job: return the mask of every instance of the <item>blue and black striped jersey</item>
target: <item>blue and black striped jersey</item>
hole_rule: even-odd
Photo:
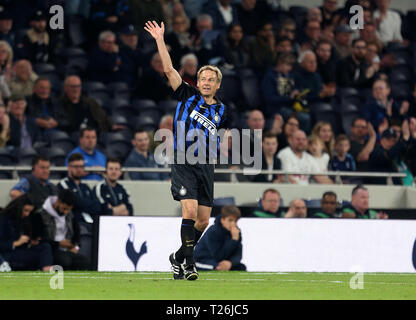
[[[198,89],[183,81],[175,92],[175,96],[179,100],[174,118],[173,131],[174,141],[175,163],[183,163],[180,159],[179,152],[184,156],[190,147],[191,147],[195,157],[202,158],[208,163],[210,159],[217,159],[220,141],[220,135],[216,133],[221,129],[225,129],[229,127],[229,114],[226,106],[215,96],[216,104],[207,105]],[[198,131],[201,136],[196,136]],[[188,163],[187,158],[184,163]]]

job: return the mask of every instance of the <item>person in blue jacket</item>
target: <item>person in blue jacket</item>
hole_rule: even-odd
[[[214,270],[223,271],[234,270],[245,271],[247,267],[241,263],[242,255],[242,243],[241,232],[237,225],[237,221],[241,216],[240,210],[234,206],[224,206],[221,210],[221,215],[217,216],[213,225],[209,228],[196,245],[194,255],[197,269],[202,270]]]

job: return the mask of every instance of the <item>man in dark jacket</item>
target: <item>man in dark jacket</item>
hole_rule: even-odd
[[[11,188],[10,195],[11,199],[15,199],[26,193],[31,194],[34,198],[34,204],[36,208],[40,208],[47,197],[57,194],[57,188],[49,181],[50,169],[50,162],[48,158],[41,156],[35,156],[32,161],[32,173],[26,177],[22,177],[16,185]]]
[[[6,145],[11,146],[18,148],[33,148],[35,142],[41,140],[41,134],[39,129],[36,125],[34,118],[25,114],[27,103],[24,97],[19,95],[14,95],[9,99],[10,121],[10,138]]]
[[[234,206],[224,206],[221,211],[221,215],[216,217],[214,225],[210,227],[196,245],[194,255],[196,263],[196,267],[200,270],[217,270],[222,271],[235,270],[246,271],[246,266],[241,263],[242,253],[241,232],[237,225],[237,221],[241,216],[240,210]]]
[[[61,116],[58,120],[61,129],[68,132],[78,131],[82,128],[91,127],[96,129],[101,132],[108,131],[112,129],[117,129],[117,125],[112,125],[105,112],[95,100],[84,95],[82,95],[82,84],[81,80],[78,76],[72,75],[67,77],[64,82],[64,92],[63,96],[59,98],[58,102],[60,110],[62,111]]]
[[[36,124],[40,130],[43,136],[48,132],[58,127],[58,112],[56,102],[55,100],[51,98],[51,83],[47,77],[40,77],[35,81],[34,88],[34,92],[28,100],[28,113],[31,117],[35,119]]]
[[[361,39],[355,39],[352,44],[352,54],[343,59],[339,60],[337,64],[336,71],[336,80],[337,86],[342,87],[369,88],[372,86],[372,83],[375,76],[375,71],[367,64],[365,59],[367,52],[367,45],[365,41]]]
[[[79,254],[79,236],[80,238],[79,226],[75,218],[71,212],[76,203],[76,197],[71,190],[61,190],[57,196],[48,197],[44,203],[42,208],[36,213],[40,215],[42,222],[42,232],[43,238],[51,244],[54,258],[54,263],[61,266],[66,270],[86,270],[90,268],[90,261],[86,256]]]
[[[99,34],[98,42],[98,46],[91,51],[88,66],[88,79],[91,81],[98,81],[106,84],[112,82],[120,80],[120,68],[122,61],[119,52],[119,47],[116,43],[116,37],[114,33],[110,31],[104,31]]]

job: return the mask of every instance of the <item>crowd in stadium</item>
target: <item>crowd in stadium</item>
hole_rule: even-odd
[[[263,170],[268,168],[307,172],[350,171],[405,172],[406,179],[394,179],[397,184],[411,184],[416,170],[415,162],[416,112],[413,64],[415,60],[411,13],[390,8],[388,0],[346,1],[344,8],[339,0],[324,0],[319,8],[294,7],[284,8],[276,1],[255,0],[179,1],[92,0],[88,1],[6,1],[0,1],[0,54],[1,66],[0,89],[2,104],[0,108],[0,165],[29,164],[34,155],[39,154],[49,157],[53,165],[64,165],[64,160],[80,143],[80,130],[87,127],[97,129],[97,146],[88,151],[78,146],[84,156],[101,151],[101,168],[105,163],[105,157],[118,157],[130,167],[155,167],[153,132],[159,128],[171,128],[176,104],[172,90],[169,86],[154,41],[142,30],[145,20],[165,21],[166,39],[174,65],[187,83],[195,85],[198,67],[205,64],[216,64],[222,69],[223,77],[219,98],[231,108],[234,128],[263,129]],[[220,175],[217,180],[239,181],[309,183],[307,178],[262,175],[252,177]],[[65,29],[50,29],[48,9],[52,4],[61,4],[65,10]],[[349,8],[357,3],[363,7],[364,29],[351,29]],[[169,179],[167,175],[156,173],[130,173],[130,179]],[[333,183],[334,177],[314,176],[314,183]],[[360,180],[367,183],[386,183],[385,179]],[[11,178],[11,172],[1,171],[2,178]],[[62,178],[64,173],[53,173],[53,178]],[[18,6],[28,9],[22,13]]]
[[[216,181],[240,181],[305,184],[313,183],[332,184],[335,180],[325,171],[404,172],[407,177],[392,179],[395,184],[412,185],[416,169],[416,96],[415,77],[416,47],[413,33],[414,11],[404,12],[390,7],[390,0],[347,0],[342,8],[341,0],[322,0],[322,6],[314,8],[295,6],[283,8],[278,0],[219,0],[215,1],[167,0],[60,0],[0,0],[0,165],[32,165],[32,174],[22,178],[9,192],[13,202],[8,205],[11,216],[22,216],[20,210],[30,211],[37,206],[53,214],[74,207],[74,217],[80,224],[81,230],[72,230],[70,241],[58,230],[61,243],[51,236],[52,248],[39,248],[41,256],[50,256],[50,249],[69,268],[85,268],[88,262],[77,258],[80,235],[91,239],[91,217],[94,207],[114,215],[131,215],[133,211],[126,192],[117,181],[122,178],[121,167],[164,167],[154,154],[157,144],[153,136],[157,129],[172,129],[177,102],[164,74],[162,63],[153,39],[142,30],[146,20],[165,21],[166,41],[175,67],[187,83],[196,86],[198,67],[207,64],[218,65],[223,75],[219,97],[231,110],[234,128],[262,129],[262,168],[317,173],[323,175],[268,175],[216,174]],[[368,192],[361,184],[353,191],[352,202],[339,213],[335,212],[337,198],[335,193],[324,193],[321,211],[315,217],[348,217],[387,218],[386,213],[370,211],[368,207]],[[302,199],[292,200],[286,213],[279,210],[280,194],[275,188],[264,191],[260,207],[252,215],[259,217],[307,217],[307,207]],[[49,7],[55,4],[63,5],[65,14],[65,29],[50,29]],[[364,29],[351,29],[349,7],[356,4],[363,6]],[[147,172],[129,172],[127,177],[133,180],[169,180],[169,173]],[[386,178],[341,177],[344,183],[363,183],[386,184]],[[17,240],[2,243],[4,248],[13,248],[29,243],[29,238],[22,236]],[[81,179],[98,180],[95,189],[96,199]],[[122,202],[110,203],[104,201],[106,192],[112,198],[115,189]],[[48,172],[51,165],[68,166],[68,172]],[[12,171],[0,171],[0,178],[12,179]],[[62,179],[58,191],[48,179]],[[84,166],[98,169],[84,177]],[[45,207],[44,200],[57,196],[52,205]],[[76,200],[61,190],[75,190]],[[228,152],[231,161],[234,140],[230,140]],[[44,258],[40,268],[50,266],[51,260]],[[44,211],[43,221],[47,229],[49,216]],[[232,162],[217,167],[237,168]],[[1,220],[0,226],[6,230],[9,222]],[[58,246],[69,249],[64,257]],[[33,192],[34,199],[21,196]],[[23,230],[26,226],[16,223]]]

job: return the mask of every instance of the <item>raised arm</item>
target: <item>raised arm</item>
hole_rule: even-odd
[[[144,29],[151,34],[156,41],[157,46],[159,54],[161,58],[164,70],[164,72],[167,76],[173,90],[175,91],[182,83],[182,79],[178,72],[173,68],[172,62],[164,41],[164,33],[165,29],[163,21],[160,26],[154,21],[148,21],[145,25]]]

